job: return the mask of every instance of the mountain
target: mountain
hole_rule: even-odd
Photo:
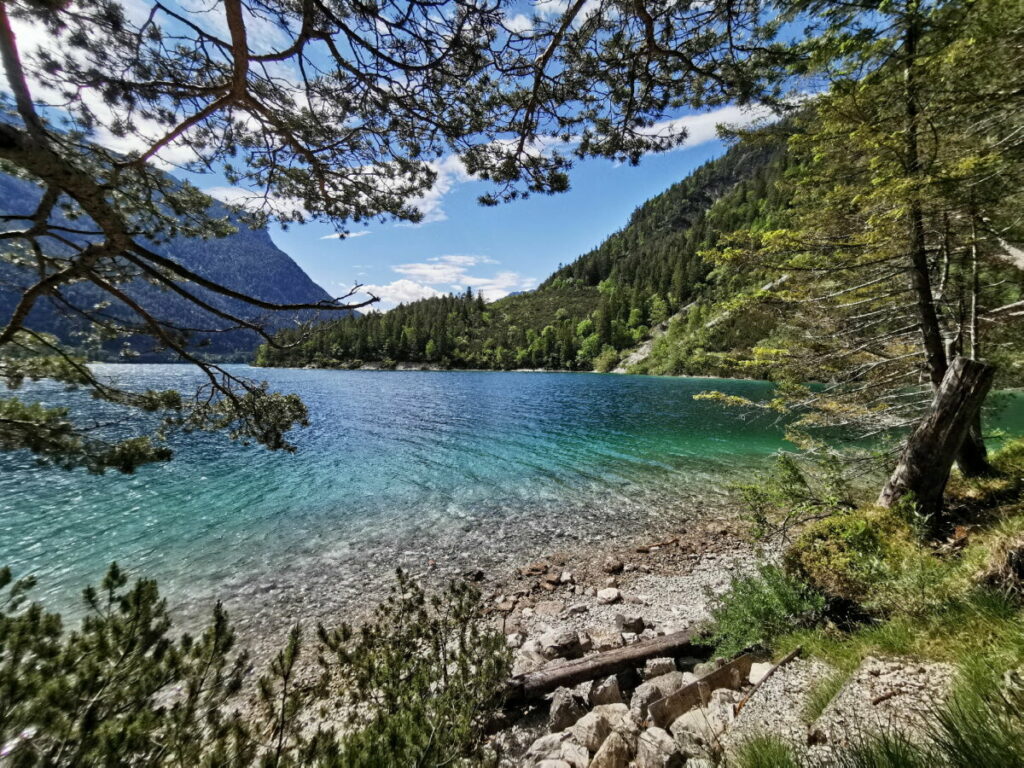
[[[239,231],[226,237],[206,240],[180,237],[163,244],[147,243],[147,247],[210,280],[260,299],[278,303],[308,303],[331,299],[287,254],[275,246],[267,229],[250,229],[224,205],[214,200],[209,211],[215,217],[228,217]],[[225,322],[179,296],[139,279],[128,284],[126,292],[152,311],[154,315],[181,328],[217,329]],[[193,333],[189,343],[206,357],[227,360],[249,360],[259,341],[258,335],[246,329],[223,332]],[[242,316],[248,320],[261,319],[273,330],[285,328],[299,320],[311,320],[311,313],[269,313],[194,285],[182,284],[184,288],[218,309]],[[75,346],[85,325],[61,311],[54,300],[48,297],[38,303],[28,318],[32,328],[52,333]],[[0,214],[24,213],[38,203],[39,191],[32,183],[0,173]],[[8,317],[22,289],[33,282],[34,274],[0,261],[0,318]],[[65,295],[83,307],[110,298],[89,284],[76,284],[65,290]],[[128,340],[140,360],[170,360],[168,353],[151,349],[152,341],[140,336]],[[92,358],[116,359],[123,345],[85,349]],[[132,317],[131,311],[115,299],[106,311],[124,320]]]
[[[332,321],[319,327],[303,341],[283,330],[283,339],[297,344],[284,350],[261,347],[257,361],[264,365],[354,367],[364,364],[416,363],[458,368],[604,370],[615,368],[630,350],[642,345],[643,354],[629,356],[630,371],[673,374],[694,373],[758,375],[758,371],[738,370],[738,353],[771,333],[771,322],[749,310],[733,318],[726,307],[729,299],[771,278],[756,274],[727,277],[714,271],[701,255],[729,233],[750,226],[768,226],[788,207],[785,140],[768,132],[738,142],[722,156],[703,165],[681,181],[637,208],[624,227],[596,248],[555,271],[538,288],[487,304],[469,291],[462,295],[430,298],[397,307],[386,313]]]

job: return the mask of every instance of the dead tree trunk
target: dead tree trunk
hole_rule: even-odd
[[[896,467],[879,496],[878,505],[889,508],[908,494],[912,493],[921,512],[931,515],[939,513],[942,507],[942,498],[952,465],[969,431],[992,384],[995,368],[985,363],[958,356],[949,367],[923,420],[909,437]]]

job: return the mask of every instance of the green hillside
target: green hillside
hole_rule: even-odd
[[[301,338],[296,330],[281,332],[288,349],[260,348],[258,363],[277,366],[357,367],[364,364],[410,363],[455,368],[609,370],[618,364],[624,353],[651,337],[653,328],[658,337],[650,359],[637,365],[638,369],[659,373],[715,372],[741,373],[728,353],[762,338],[770,329],[763,321],[751,326],[738,319],[721,320],[706,330],[719,302],[756,286],[763,276],[751,273],[730,277],[714,272],[701,254],[718,243],[722,236],[741,228],[770,225],[787,204],[784,140],[767,134],[742,141],[661,194],[639,206],[625,226],[593,250],[555,272],[537,289],[487,304],[471,294],[437,297],[402,305],[386,313],[341,319],[319,326]]]

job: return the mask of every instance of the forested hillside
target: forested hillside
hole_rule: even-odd
[[[148,241],[148,247],[208,279],[261,300],[283,304],[314,303],[330,298],[288,255],[275,246],[267,230],[248,228],[220,202],[212,201],[209,215],[229,220],[238,231],[223,238],[203,239],[176,237],[167,242]],[[170,326],[192,329],[188,344],[211,358],[249,360],[260,337],[252,330],[237,329],[213,332],[224,323],[194,303],[139,278],[127,285],[126,294],[152,309],[152,314]],[[38,302],[29,317],[35,328],[52,333],[97,359],[174,359],[172,355],[158,349],[140,335],[112,342],[87,341],[83,332],[88,325],[69,305],[87,305],[110,299],[89,283],[77,283]],[[6,174],[0,174],[0,215],[25,214],[39,202],[38,187]],[[23,289],[36,279],[33,271],[0,262],[0,315],[8,317]],[[187,290],[217,309],[239,314],[248,319],[258,319],[252,307],[194,285],[185,284]],[[286,313],[266,313],[260,316],[274,330],[294,322],[296,318]],[[131,310],[113,298],[104,312],[121,322],[131,317]],[[303,319],[312,317],[307,311]]]
[[[683,308],[696,302],[702,307],[755,285],[762,277],[755,272],[728,277],[714,273],[701,252],[714,247],[723,235],[744,227],[768,226],[787,203],[785,142],[780,130],[740,141],[723,156],[698,168],[690,176],[637,208],[626,225],[598,247],[552,274],[539,288],[487,304],[472,294],[432,298],[400,306],[388,312],[329,322],[300,339],[295,332],[283,331],[280,338],[287,348],[260,347],[259,364],[355,367],[364,364],[418,363],[456,368],[609,370],[617,365],[624,351],[636,346]],[[723,371],[740,372],[729,354],[735,346],[747,347],[771,329],[761,322],[749,324],[739,319],[719,324],[707,338],[691,328],[668,355],[663,348],[656,363],[658,372],[683,373],[712,364]],[[708,312],[699,309],[686,316],[704,318]],[[695,357],[690,348],[696,338],[701,346]]]

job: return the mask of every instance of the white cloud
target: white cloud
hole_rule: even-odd
[[[499,263],[489,257],[476,255],[444,255],[421,262],[395,265],[391,269],[407,279],[396,282],[423,286],[437,289],[433,295],[455,291],[460,292],[469,286],[483,295],[489,301],[498,299],[512,292],[531,289],[537,284],[536,279],[522,276],[519,272],[504,270],[492,276],[482,276],[469,274],[468,269],[479,265]]]
[[[338,239],[351,239],[371,234],[371,230],[362,230],[357,232],[353,232],[343,235],[340,233],[334,233],[323,236],[320,238],[321,240]]]
[[[505,29],[513,33],[523,33],[532,30],[534,25],[532,19],[524,14],[520,13],[513,16],[506,16],[503,22]]]
[[[443,295],[443,292],[425,284],[406,279],[399,279],[388,284],[380,285],[365,285],[360,289],[361,293],[369,293],[379,297],[381,301],[371,307],[382,311],[386,311],[401,303],[405,303],[435,296]]]
[[[436,257],[428,258],[427,262],[436,262],[467,267],[482,264],[495,264],[500,263],[495,260],[487,256],[475,255],[443,255]]]
[[[416,199],[411,200],[410,204],[423,214],[423,218],[420,223],[429,223],[447,220],[447,214],[444,210],[442,204],[443,198],[453,189],[456,184],[470,181],[473,177],[467,172],[463,163],[457,155],[450,155],[430,164],[437,176],[432,187]]]
[[[747,126],[761,120],[769,119],[773,113],[768,107],[757,105],[746,107],[731,105],[713,111],[680,117],[659,122],[642,131],[646,134],[654,136],[673,136],[685,130],[687,138],[681,148],[693,147],[717,139],[719,125]]]

